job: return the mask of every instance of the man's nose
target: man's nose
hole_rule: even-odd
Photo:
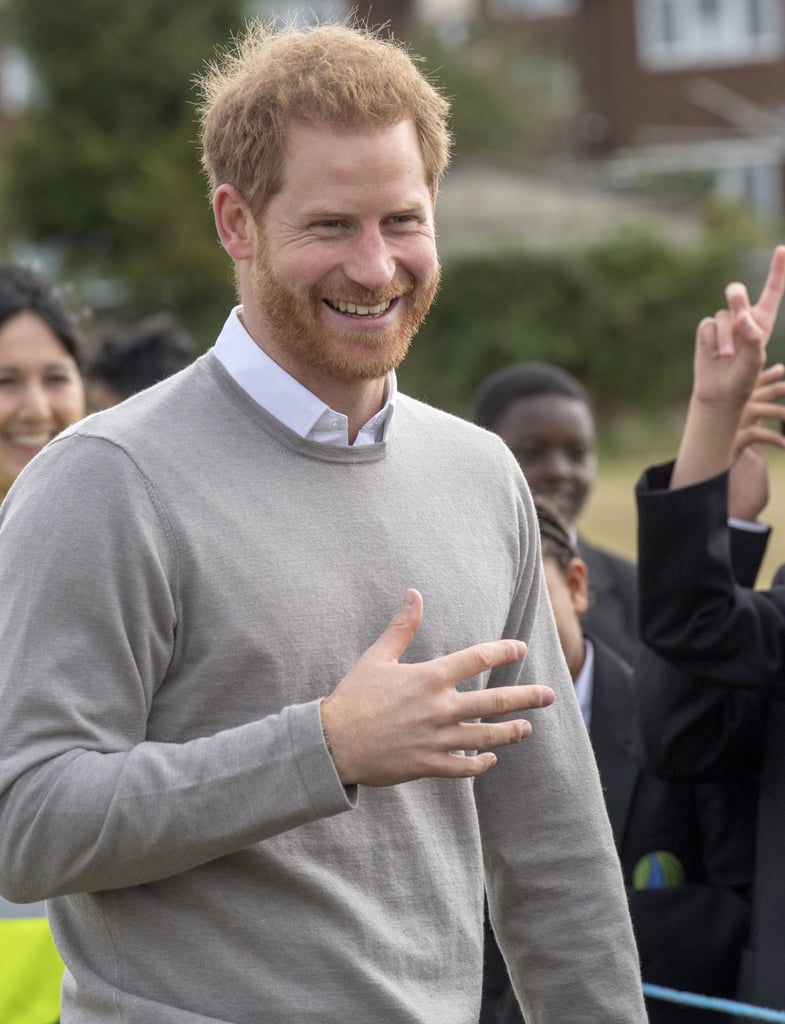
[[[396,265],[387,241],[378,228],[364,229],[355,240],[348,260],[345,266],[345,273],[349,279],[370,291],[381,291],[389,285],[395,274]]]

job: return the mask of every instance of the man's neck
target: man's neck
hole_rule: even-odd
[[[257,346],[293,378],[335,412],[346,416],[348,423],[348,439],[350,445],[354,443],[362,427],[383,408],[386,398],[387,375],[369,380],[349,380],[326,374],[318,369],[293,364],[274,346],[263,342],[264,332],[250,322],[241,308],[237,313],[246,330]]]

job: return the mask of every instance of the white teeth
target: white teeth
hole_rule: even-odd
[[[360,316],[370,316],[377,315],[386,311],[391,304],[391,300],[372,306],[365,306],[343,301],[330,302],[330,305],[342,312]]]
[[[48,433],[43,435],[16,435],[6,438],[10,443],[28,447],[35,447],[42,446],[48,443],[52,436]]]

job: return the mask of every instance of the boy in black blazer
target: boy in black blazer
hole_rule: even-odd
[[[583,628],[581,619],[588,606],[589,574],[556,510],[541,499],[535,501],[539,519],[545,576],[562,646],[595,753],[627,891],[645,982],[717,996],[733,996],[741,952],[749,925],[748,891],[752,872],[752,812],[746,780],[698,784],[667,781],[647,773],[634,756],[633,670],[607,645]],[[490,927],[486,931],[486,952],[483,1024],[520,1024],[522,1018]],[[646,1004],[652,1024],[713,1024],[713,1014],[651,999]]]
[[[781,433],[765,425],[764,418],[785,420],[785,410],[773,400],[783,392],[776,384],[784,371],[778,364],[761,374],[770,337],[785,287],[785,245],[775,250],[761,297],[753,307],[743,285],[735,283],[726,288],[727,308],[702,321],[697,331],[693,387],[683,436],[676,463],[647,470],[637,487],[639,515],[639,573],[642,636],[653,653],[644,653],[639,664],[638,704],[642,737],[650,765],[672,777],[761,779],[757,809],[757,842],[750,941],[744,956],[738,994],[741,1000],[776,1009],[785,1009],[785,891],[781,874],[785,856],[785,587],[777,581],[769,591],[755,591],[733,579],[727,518],[729,472],[734,461],[744,460],[761,475],[761,443],[785,447]]]

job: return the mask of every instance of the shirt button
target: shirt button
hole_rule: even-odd
[[[338,420],[332,420],[329,424],[329,429],[333,431],[339,430],[341,425]]]

